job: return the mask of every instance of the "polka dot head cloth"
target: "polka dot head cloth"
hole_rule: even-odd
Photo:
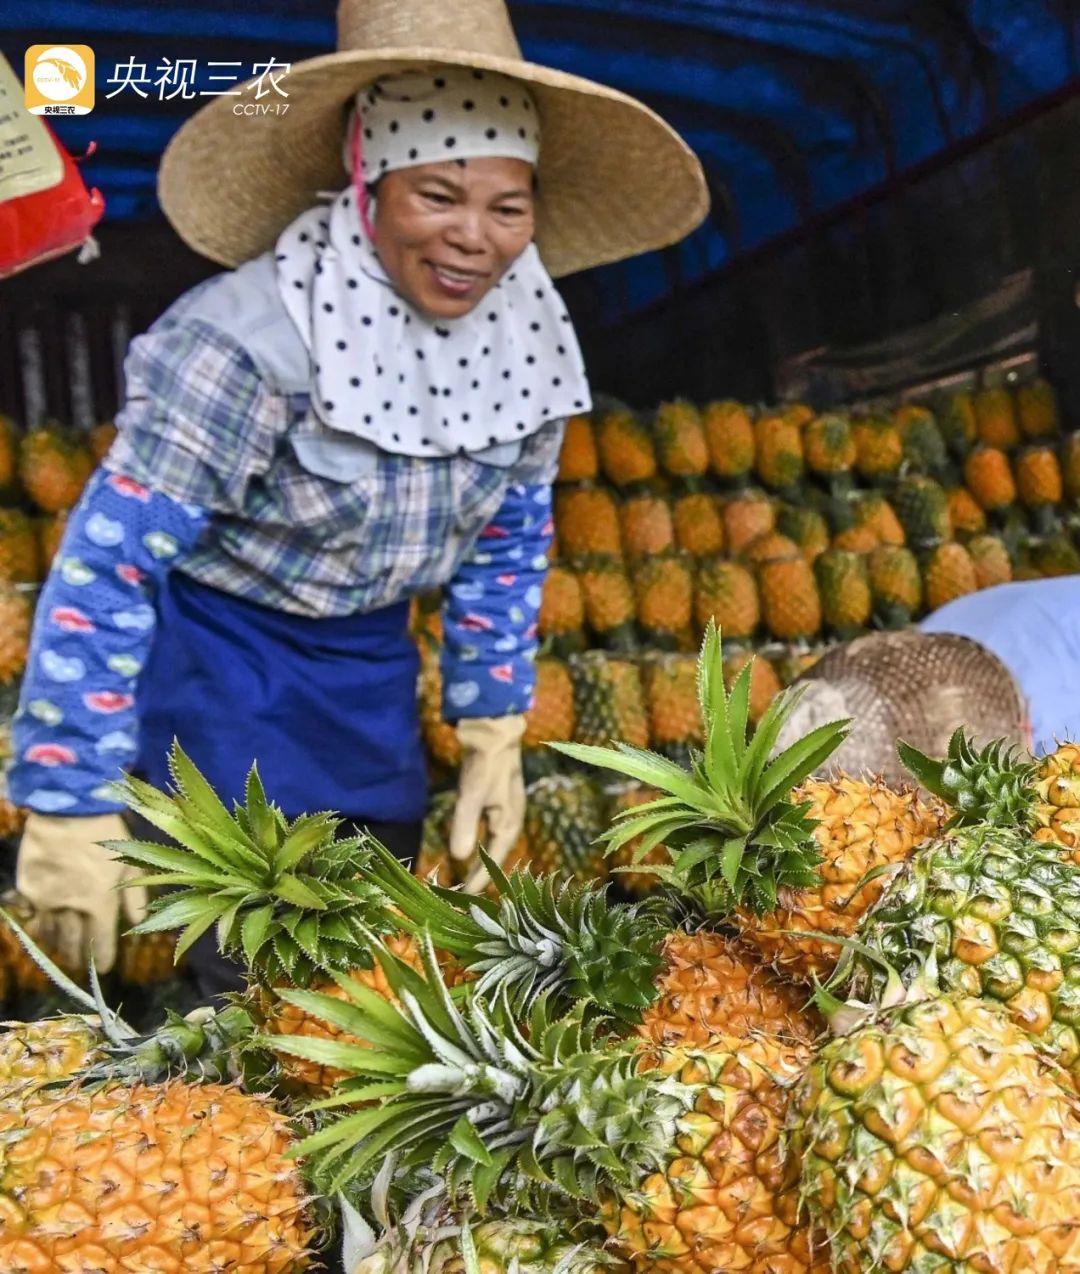
[[[355,108],[360,120],[364,180],[370,184],[388,171],[455,158],[504,157],[522,159],[535,167],[539,156],[540,126],[535,102],[525,85],[493,72],[446,67],[430,72],[415,72],[383,79],[356,95]],[[345,168],[352,170],[351,153],[346,145]]]

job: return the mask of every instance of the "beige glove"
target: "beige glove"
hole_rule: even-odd
[[[471,858],[476,853],[480,820],[486,815],[490,841],[485,848],[497,866],[505,861],[521,833],[525,815],[525,789],[522,767],[521,744],[525,729],[525,716],[515,715],[495,718],[468,718],[458,722],[457,733],[463,752],[457,800],[450,838],[451,857],[462,862]],[[482,865],[475,868],[463,885],[465,892],[480,893],[490,881]]]
[[[141,888],[120,889],[121,882],[139,873],[122,863],[96,842],[130,839],[130,834],[119,813],[80,817],[29,814],[19,849],[15,887],[38,911],[40,944],[55,952],[59,962],[74,971],[87,968],[91,954],[100,973],[110,970],[116,960],[117,934],[122,911],[126,927],[139,921],[146,913],[146,891]]]

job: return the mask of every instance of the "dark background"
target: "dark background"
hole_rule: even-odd
[[[527,56],[614,84],[643,98],[681,130],[702,157],[715,201],[707,224],[676,248],[563,280],[595,386],[643,407],[669,396],[772,398],[785,361],[805,350],[846,351],[964,308],[1018,272],[1029,271],[1038,358],[1060,388],[1068,417],[1080,425],[1080,309],[1080,5],[1074,0],[692,0],[676,3],[622,0],[540,3],[522,0],[510,6]],[[72,311],[82,316],[91,340],[97,413],[111,412],[115,397],[112,338],[118,314],[126,331],[139,332],[186,287],[221,268],[187,250],[160,216],[153,191],[157,159],[170,134],[199,103],[104,97],[113,66],[134,56],[152,66],[164,57],[298,60],[331,47],[334,7],[326,0],[239,0],[225,10],[205,0],[143,6],[50,0],[34,7],[34,27],[14,5],[0,7],[0,45],[21,76],[25,45],[54,39],[90,43],[98,56],[98,106],[88,118],[57,121],[57,132],[74,153],[97,141],[83,175],[107,197],[107,215],[97,232],[102,259],[82,267],[70,256],[0,283],[0,409],[19,411],[18,332],[30,324],[42,333],[52,412],[65,416],[64,322]]]

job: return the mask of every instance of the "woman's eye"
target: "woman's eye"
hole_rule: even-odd
[[[430,201],[440,205],[446,205],[451,202],[450,198],[446,194],[439,192],[424,192],[424,197]]]
[[[501,215],[511,217],[519,217],[524,215],[525,209],[519,206],[505,206],[496,210]]]

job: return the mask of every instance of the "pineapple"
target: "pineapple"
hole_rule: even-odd
[[[980,1271],[1065,1271],[1080,1263],[1080,1240],[1074,1220],[1080,1201],[1080,1118],[1076,1100],[1028,1040],[994,1005],[963,996],[930,996],[868,1015],[822,1048],[791,1098],[792,1153],[802,1161],[802,1196],[815,1223],[830,1235],[835,1270],[851,1274],[875,1268],[910,1274],[923,1270]]]
[[[1019,386],[1016,393],[1016,403],[1020,429],[1025,438],[1042,439],[1054,438],[1060,433],[1060,415],[1055,391],[1047,381],[1040,377]]]
[[[620,507],[621,537],[625,554],[630,561],[668,552],[674,547],[674,530],[670,507],[665,499],[657,495],[641,494],[625,500]]]
[[[649,895],[655,891],[658,881],[653,868],[670,865],[670,854],[663,844],[657,844],[639,856],[640,839],[629,842],[607,860],[619,886],[631,895],[638,897]],[[616,782],[604,785],[605,817],[608,823],[626,811],[640,807],[658,798],[660,793],[639,783],[629,782]]]
[[[542,657],[536,660],[536,682],[532,705],[527,715],[523,744],[524,749],[539,748],[550,741],[568,741],[573,737],[575,726],[573,691],[570,675],[565,663],[556,658]]]
[[[302,1271],[317,1262],[311,1243],[318,1235],[311,1195],[291,1157],[297,1143],[286,1116],[266,1096],[242,1090],[232,1079],[251,1034],[251,1020],[236,1006],[216,1014],[204,1008],[188,1019],[171,1017],[155,1035],[141,1039],[96,996],[97,1016],[17,1027],[0,1044],[13,1073],[0,1106],[0,1266],[4,1270],[203,1270]]]
[[[777,531],[770,531],[757,536],[744,547],[740,556],[743,560],[756,566],[773,561],[785,560],[801,555],[801,549],[795,542]]]
[[[627,408],[602,413],[599,419],[596,431],[601,467],[605,476],[617,487],[625,487],[651,479],[657,475],[657,463],[653,438],[646,426]]]
[[[146,987],[169,981],[174,976],[177,963],[176,950],[176,934],[167,931],[143,935],[124,933],[119,936],[117,947],[116,972],[120,982],[131,986]]]
[[[613,650],[633,650],[637,644],[635,624],[635,599],[632,585],[621,562],[617,559],[590,558],[582,563],[578,575],[584,601],[587,622],[600,645]]]
[[[596,441],[591,420],[588,416],[576,415],[568,418],[559,459],[557,481],[567,483],[596,480],[599,472],[599,461]]]
[[[1015,479],[1020,501],[1030,512],[1033,529],[1039,534],[1048,534],[1057,524],[1056,506],[1060,505],[1064,495],[1063,478],[1057,455],[1051,446],[1045,443],[1028,446],[1019,453],[1015,462]]]
[[[555,502],[555,519],[562,552],[569,557],[596,555],[619,557],[622,551],[618,506],[610,490],[596,487],[573,487],[559,490]]]
[[[659,997],[646,1009],[636,1034],[653,1045],[697,1047],[708,1046],[718,1034],[743,1039],[759,1031],[810,1041],[821,1027],[814,1011],[806,1007],[807,995],[762,966],[758,953],[737,938],[706,929],[688,932],[676,931],[669,935],[664,951],[666,964],[659,983]]]
[[[955,542],[948,542],[937,546],[929,551],[923,565],[924,594],[927,610],[933,611],[964,595],[978,590],[978,580],[974,564],[970,555],[965,547]]]
[[[654,647],[665,649],[693,648],[694,642],[691,631],[694,590],[693,573],[686,560],[674,554],[650,558],[638,564],[634,572],[638,624],[644,636]]]
[[[32,608],[29,599],[7,584],[0,584],[0,684],[10,684],[23,674],[27,661],[32,621]]]
[[[761,605],[753,573],[739,563],[717,559],[701,562],[698,568],[694,606],[696,624],[703,630],[709,622],[715,622],[731,640],[749,640],[754,634],[761,619]]]
[[[729,552],[734,556],[739,555],[751,541],[760,535],[775,529],[777,513],[774,502],[760,493],[748,491],[726,501],[723,506],[723,516],[725,536]]]
[[[535,781],[527,790],[525,829],[529,859],[537,871],[545,874],[562,871],[581,880],[600,880],[606,875],[607,867],[603,850],[596,843],[603,830],[602,810],[598,796],[588,779],[581,774],[545,776]]]
[[[118,429],[112,420],[101,422],[91,428],[88,437],[89,446],[95,465],[101,465],[111,448],[117,436]]]
[[[745,667],[749,668],[750,676],[748,703],[748,718],[751,726],[757,726],[783,688],[779,675],[769,659],[753,655],[747,650],[728,655],[723,662],[724,681],[730,691]]]
[[[580,581],[575,572],[564,566],[557,564],[550,566],[543,585],[538,623],[540,637],[564,653],[584,648],[585,603]]]
[[[944,440],[932,413],[924,408],[909,407],[900,409],[894,418],[900,430],[903,447],[903,459],[909,471],[939,478],[948,468],[948,457]]]
[[[723,522],[714,496],[705,492],[691,493],[677,497],[673,504],[672,513],[676,543],[680,549],[697,557],[709,557],[721,553],[724,548]]]
[[[970,540],[966,546],[974,568],[977,587],[982,589],[1010,582],[1013,577],[1012,565],[1009,553],[1003,540],[995,535],[986,534],[976,536]]]
[[[920,612],[922,603],[922,583],[917,561],[912,553],[905,548],[883,545],[873,551],[867,558],[867,564],[875,619],[884,627],[898,629],[908,626]]]
[[[21,509],[0,507],[0,582],[25,584],[38,582],[42,576],[38,544],[34,526],[29,517]]]
[[[853,511],[856,525],[872,530],[881,544],[901,546],[905,544],[906,540],[904,530],[892,507],[880,491],[869,491],[860,495],[854,505]]]
[[[834,548],[826,551],[815,562],[814,571],[821,600],[822,616],[825,624],[842,640],[850,639],[866,628],[870,620],[872,608],[871,590],[866,562],[862,555]]]
[[[18,431],[12,419],[0,411],[0,491],[8,491],[15,485],[18,449]]]
[[[22,995],[34,995],[49,991],[51,987],[48,975],[31,957],[8,923],[0,923],[0,967],[7,990]],[[12,888],[0,895],[0,907],[5,915],[13,919],[48,958],[61,968],[63,974],[78,979],[84,978],[84,971],[66,964],[42,932],[42,926],[35,907],[21,894]]]
[[[37,558],[42,578],[49,571],[56,556],[60,550],[67,525],[68,513],[64,512],[42,518],[36,521]]]
[[[598,747],[617,741],[643,748],[648,746],[649,736],[639,668],[634,662],[611,657],[602,651],[591,651],[570,657],[569,666],[573,686],[576,721],[575,740]]]
[[[785,491],[798,485],[802,478],[804,467],[803,447],[799,427],[779,415],[765,415],[755,423],[755,470],[760,481],[770,490]]]
[[[382,896],[358,876],[371,852],[362,839],[334,839],[341,821],[328,813],[302,817],[290,823],[267,799],[254,764],[247,778],[246,803],[230,814],[176,742],[169,757],[175,790],[170,796],[128,775],[120,787],[127,804],[177,843],[172,847],[129,841],[115,845],[122,860],[147,872],[138,882],[180,887],[151,901],[149,916],[132,930],[139,935],[180,929],[177,958],[214,922],[222,951],[243,961],[250,973],[256,1004],[272,1033],[307,1034],[318,1028],[313,1021],[283,1004],[279,993],[283,987],[329,986],[334,973],[347,973],[381,991],[381,970],[372,966],[371,934],[394,934],[397,926]],[[290,1076],[299,1085],[321,1089],[333,1080],[332,1074],[309,1068]],[[410,954],[411,941],[402,938],[401,951]]]
[[[955,456],[962,459],[976,442],[978,437],[978,430],[973,400],[971,394],[964,392],[957,392],[943,397],[939,403],[936,415],[940,429],[950,451]]]
[[[907,542],[916,548],[932,545],[951,538],[952,532],[947,496],[941,485],[932,478],[915,475],[902,478],[896,486],[893,498],[894,509],[904,530]]]
[[[856,461],[856,449],[849,420],[841,414],[828,414],[816,418],[808,423],[803,430],[802,439],[806,466],[811,473],[824,478],[833,478],[850,473]]]
[[[830,545],[828,526],[822,514],[816,510],[806,506],[784,505],[779,511],[777,517],[777,530],[794,542],[810,563]]]
[[[643,679],[648,713],[651,747],[681,764],[686,762],[692,748],[700,748],[702,741],[701,720],[697,694],[697,660],[691,655],[671,654],[659,656],[644,666]]]
[[[897,474],[903,459],[903,442],[899,431],[893,422],[886,417],[868,416],[853,421],[852,434],[856,448],[856,459],[855,466],[859,476],[869,483],[878,484],[891,481]]]
[[[683,399],[661,404],[656,413],[655,428],[660,464],[669,475],[680,478],[695,478],[703,476],[707,471],[709,463],[709,451],[701,416],[697,408],[690,402]]]
[[[799,1219],[797,1162],[787,1155],[782,1131],[789,1092],[810,1058],[807,1045],[766,1035],[711,1040],[708,1048],[636,1051],[632,1042],[603,1039],[577,1015],[555,1020],[545,1004],[534,1006],[525,1032],[499,1004],[489,1008],[480,998],[457,1010],[437,982],[430,964],[427,979],[411,979],[402,968],[391,973],[410,992],[407,1011],[392,1010],[384,1030],[367,998],[353,994],[353,1021],[372,1047],[352,1051],[352,1078],[341,1088],[341,1100],[364,1101],[374,1079],[382,1090],[379,1106],[360,1121],[349,1110],[300,1147],[316,1157],[311,1167],[316,1183],[346,1186],[380,1160],[392,1141],[406,1170],[435,1163],[453,1198],[479,1198],[484,1208],[573,1209],[590,1219],[598,1209],[614,1250],[637,1270],[666,1274],[782,1270],[790,1274],[827,1268],[824,1258],[813,1258],[811,1237]],[[303,1055],[325,1057],[326,1049],[313,1041]],[[296,1041],[274,1041],[278,1050],[296,1049]],[[484,1171],[493,1153],[499,1170]]]
[[[20,446],[18,466],[21,484],[32,501],[44,512],[57,513],[70,508],[76,503],[94,468],[94,460],[84,435],[78,431],[65,429],[53,422],[24,435]]]
[[[721,681],[722,653],[716,629],[709,629],[700,660],[700,700],[706,745],[687,771],[650,756],[563,744],[558,749],[574,758],[648,782],[666,796],[664,803],[622,816],[604,837],[615,851],[634,836],[662,837],[672,853],[672,869],[658,872],[662,885],[706,921],[730,920],[770,963],[798,981],[832,973],[842,949],[832,939],[851,936],[886,884],[878,869],[903,861],[940,826],[936,814],[912,792],[893,792],[880,783],[842,777],[832,780],[809,778],[838,747],[846,732],[847,722],[825,724],[769,759],[797,698],[787,691],[774,700],[747,743],[751,669],[746,665],[727,693]],[[822,936],[804,938],[801,930]]]
[[[705,407],[702,418],[709,454],[711,471],[717,477],[733,485],[741,485],[748,481],[754,465],[755,453],[755,435],[751,418],[743,405],[733,400],[713,401]]]
[[[965,483],[976,501],[985,512],[1000,513],[1016,502],[1017,490],[1008,457],[1002,449],[984,445],[975,448],[966,458],[964,466]]]
[[[954,534],[961,539],[982,534],[987,528],[986,514],[967,489],[961,485],[949,489],[947,493],[949,512]]]
[[[993,448],[1010,449],[1020,442],[1020,432],[1013,397],[1005,386],[981,389],[974,397],[974,407],[979,441]]]
[[[872,526],[852,526],[834,537],[831,546],[834,550],[863,555],[870,553],[882,543],[880,537]]]
[[[819,632],[822,621],[822,609],[813,567],[792,543],[788,555],[763,562],[757,569],[757,581],[765,627],[776,638],[787,641],[808,641]]]
[[[918,851],[892,881],[860,936],[870,951],[888,962],[905,983],[915,978],[930,952],[936,953],[937,977],[944,990],[998,1001],[1011,1018],[1062,1065],[1080,1079],[1080,1026],[1075,1015],[1075,986],[1080,978],[1080,867],[1063,861],[1057,845],[1039,843],[1011,826],[963,825]],[[881,981],[869,966],[856,974],[853,985],[860,992]]]
[[[833,780],[809,779],[793,793],[792,800],[809,803],[807,817],[815,823],[813,834],[821,858],[820,883],[780,891],[777,907],[757,915],[745,908],[737,915],[740,930],[767,962],[793,980],[808,982],[815,977],[825,979],[833,972],[844,950],[834,939],[849,939],[859,931],[860,923],[882,895],[888,877],[864,878],[908,860],[923,841],[936,834],[940,825],[939,816],[912,791],[894,791],[879,781],[841,776]],[[820,938],[803,937],[799,933],[821,934]]]
[[[784,404],[780,413],[787,421],[802,430],[814,420],[816,413],[808,404],[796,401]]]

